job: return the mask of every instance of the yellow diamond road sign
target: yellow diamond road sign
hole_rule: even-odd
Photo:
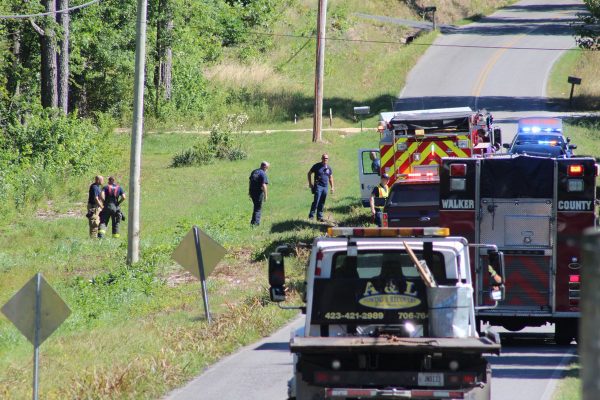
[[[3,313],[19,330],[31,343],[35,345],[36,292],[37,286],[37,273],[33,278],[26,283],[1,309]],[[71,311],[67,305],[42,276],[40,276],[40,320],[39,345],[52,334],[63,322],[70,315]]]
[[[196,277],[200,279],[199,267],[198,262],[193,227],[182,240],[180,244],[172,254],[172,258]],[[205,276],[210,275],[214,268],[224,256],[227,250],[198,228],[200,246]]]

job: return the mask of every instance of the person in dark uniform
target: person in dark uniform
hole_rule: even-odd
[[[389,181],[389,176],[385,173],[381,175],[380,182],[376,187],[374,187],[370,197],[370,202],[371,212],[375,223],[378,227],[382,227],[382,220],[383,206],[382,202],[385,202],[389,194],[389,189],[387,185]],[[376,204],[376,200],[378,200],[379,204]]]
[[[108,225],[109,219],[112,221],[112,236],[116,238],[120,237],[119,230],[119,226],[121,221],[124,217],[119,206],[126,198],[125,194],[122,188],[115,182],[115,178],[111,176],[108,179],[108,185],[103,188],[101,195],[104,207],[100,215],[100,227],[98,237],[104,237]]]
[[[102,209],[102,202],[101,197],[102,187],[104,180],[103,176],[97,175],[92,183],[89,188],[89,193],[87,207],[88,212],[87,212],[86,216],[89,222],[89,232],[90,238],[98,238],[98,230],[100,223],[100,213]]]
[[[309,187],[314,195],[308,218],[313,219],[316,211],[318,221],[323,222],[323,211],[328,192],[328,185],[331,185],[331,192],[334,193],[334,184],[332,168],[328,164],[329,159],[328,154],[323,154],[320,162],[313,165],[307,175]]]
[[[261,225],[260,224],[262,205],[263,202],[267,201],[268,195],[268,191],[267,186],[269,182],[266,172],[269,169],[270,165],[267,161],[263,161],[258,169],[252,171],[249,178],[249,195],[253,203],[253,211],[250,225],[255,226]]]
[[[373,151],[371,152],[370,153],[370,158],[372,161],[371,166],[372,172],[376,173],[379,175],[380,175],[381,163],[380,159],[377,156],[377,152]]]

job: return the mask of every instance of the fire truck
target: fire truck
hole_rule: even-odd
[[[468,107],[450,108],[392,112],[382,112],[378,129],[380,136],[379,149],[359,149],[359,178],[361,186],[361,198],[364,206],[368,206],[371,191],[379,182],[379,175],[384,172],[390,176],[389,187],[398,182],[439,181],[438,167],[442,157],[468,157],[493,153],[501,147],[501,130],[493,126],[493,116],[485,110],[475,111]]]
[[[558,344],[568,344],[577,337],[578,320],[580,316],[580,283],[581,261],[580,241],[582,233],[586,228],[595,226],[596,182],[598,167],[593,158],[544,158],[521,155],[517,156],[496,156],[489,158],[443,158],[440,170],[440,223],[450,228],[453,235],[463,236],[470,242],[495,243],[505,256],[507,298],[496,308],[477,311],[477,319],[495,325],[500,325],[511,331],[517,331],[529,326],[541,326],[547,323],[555,323],[555,339]],[[484,258],[472,256],[472,268],[475,279],[475,302],[479,307],[487,304],[486,294],[491,289],[484,278],[487,266]]]

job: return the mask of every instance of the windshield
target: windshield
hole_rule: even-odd
[[[361,279],[384,278],[413,279],[419,279],[419,274],[408,254],[404,251],[377,251],[373,252],[360,252],[357,257],[348,257],[346,253],[339,253],[334,256],[333,264],[332,279],[345,279],[350,278]],[[437,282],[441,284],[456,283],[456,280],[450,280],[446,278],[444,259],[443,255],[438,252],[433,252],[431,260],[428,265]],[[417,250],[415,253],[419,259],[423,259],[422,252]]]
[[[393,186],[389,197],[388,204],[396,205],[399,204],[437,204],[439,201],[439,185],[437,184],[432,185],[426,184],[410,185],[402,184]]]
[[[511,154],[524,154],[536,156],[549,157],[560,157],[566,154],[560,146],[536,145],[515,145],[511,150]]]

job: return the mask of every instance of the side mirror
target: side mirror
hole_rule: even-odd
[[[285,282],[284,259],[282,253],[272,253],[269,257],[269,268],[268,273],[270,288],[270,297],[271,301],[276,302],[281,302],[285,301]]]
[[[495,145],[499,146],[502,144],[501,129],[502,128],[496,127],[493,130],[493,140]]]
[[[501,301],[505,300],[505,276],[504,253],[494,250],[490,250],[488,253],[488,262],[489,260],[488,270],[490,277],[489,284],[491,289],[490,292],[490,298],[494,301]]]
[[[577,145],[575,144],[568,144],[568,148],[571,149],[577,149]]]
[[[566,137],[566,142],[569,143],[570,143],[571,139],[570,137]]]
[[[508,143],[504,143],[503,142],[502,147],[508,150],[510,148],[510,144]]]

